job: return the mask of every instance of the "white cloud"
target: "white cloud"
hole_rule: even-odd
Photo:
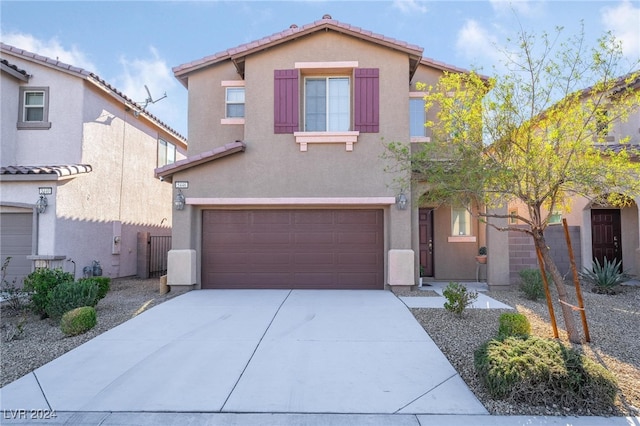
[[[55,38],[48,40],[40,40],[29,34],[17,33],[1,33],[1,37],[3,43],[22,49],[29,52],[55,59],[67,64],[82,68],[91,72],[98,73],[96,67],[84,53],[74,46],[69,49],[63,47],[59,41]]]
[[[402,13],[406,14],[419,13],[423,13],[421,14],[427,13],[428,9],[423,1],[416,0],[394,0],[392,5],[395,8],[399,9]]]
[[[640,22],[640,7],[635,7],[630,0],[624,0],[614,7],[607,7],[603,8],[602,21],[605,29],[610,30],[621,41],[624,54],[632,60],[637,60],[640,55],[640,30],[638,26]]]
[[[456,43],[456,47],[459,53],[469,60],[476,62],[476,65],[485,65],[494,63],[502,57],[497,48],[497,38],[475,20],[468,19],[458,33]]]

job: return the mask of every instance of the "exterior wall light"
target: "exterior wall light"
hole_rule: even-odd
[[[42,214],[45,213],[48,203],[47,199],[45,195],[40,195],[40,197],[36,202],[36,210],[38,214]]]
[[[396,204],[398,209],[401,210],[407,210],[408,200],[404,192],[402,192],[397,196],[396,200]]]
[[[186,202],[185,197],[182,192],[180,189],[174,200],[174,205],[176,210],[183,210],[185,207]]]

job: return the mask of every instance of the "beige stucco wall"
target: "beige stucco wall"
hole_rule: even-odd
[[[189,181],[189,189],[183,191],[187,199],[214,197],[228,198],[311,197],[395,197],[400,189],[394,182],[394,175],[384,172],[385,163],[381,158],[384,151],[384,141],[408,140],[408,81],[397,76],[409,76],[409,61],[405,54],[332,32],[320,32],[248,57],[245,66],[245,123],[242,138],[247,146],[246,151],[177,173],[172,180]],[[301,152],[293,134],[274,134],[274,69],[293,69],[296,62],[315,62],[319,61],[357,61],[360,68],[380,68],[380,133],[360,133],[352,152],[347,152],[344,144],[310,144],[307,152]],[[189,103],[190,107],[189,128],[189,156],[205,151],[239,138],[231,126],[220,125],[220,118],[224,118],[224,90],[219,81],[237,79],[233,66],[225,63],[196,72],[189,79]],[[173,249],[199,249],[198,237],[201,230],[201,210],[208,207],[189,205],[184,211],[174,212],[173,233]],[[411,210],[401,211],[392,206],[383,207],[385,214],[385,249],[411,249]],[[213,117],[203,115],[202,111],[209,111]],[[365,204],[348,208],[369,207]]]

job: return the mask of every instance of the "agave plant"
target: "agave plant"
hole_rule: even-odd
[[[591,270],[585,268],[583,272],[580,273],[580,276],[584,281],[593,285],[593,291],[597,293],[610,294],[615,293],[615,288],[619,285],[628,280],[629,276],[621,270],[621,260],[618,261],[614,260],[609,262],[605,256],[602,266],[597,259],[595,259]]]

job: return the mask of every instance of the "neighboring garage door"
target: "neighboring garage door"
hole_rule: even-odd
[[[202,270],[202,288],[357,289],[384,289],[383,210],[207,210],[203,211]]]
[[[0,213],[0,253],[1,257],[0,261],[4,262],[7,257],[11,258],[5,279],[11,284],[16,278],[16,287],[22,287],[22,279],[31,272],[31,261],[26,257],[32,254],[32,233],[33,217],[32,213]]]

